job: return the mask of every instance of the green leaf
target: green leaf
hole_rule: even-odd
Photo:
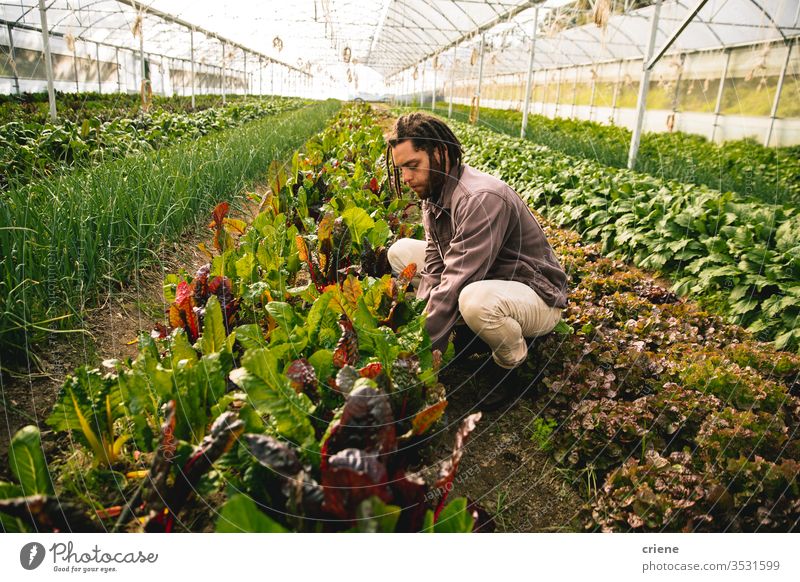
[[[467,512],[467,499],[463,497],[459,497],[449,502],[443,509],[434,525],[434,533],[468,533],[472,532],[474,521],[473,517]]]
[[[217,298],[214,294],[210,296],[206,304],[202,336],[199,340],[200,351],[205,355],[209,355],[221,351],[225,348],[226,335],[223,317],[221,307]]]
[[[333,351],[326,349],[322,349],[316,351],[307,359],[314,369],[318,379],[322,382],[325,382],[328,378],[332,376],[334,370],[333,359]]]
[[[194,444],[199,443],[206,434],[206,429],[211,420],[210,410],[224,394],[227,386],[226,377],[232,365],[231,356],[225,352],[218,352],[204,357],[194,365],[184,361],[174,371],[178,412],[175,433],[177,437]]]
[[[295,444],[305,446],[314,441],[314,431],[309,418],[314,406],[305,394],[297,394],[291,387],[287,378],[279,372],[277,359],[267,347],[246,352],[242,360],[243,366],[231,372],[230,379],[247,393],[248,400],[260,414],[269,414],[278,434]]]
[[[183,328],[176,328],[172,333],[170,340],[170,349],[172,364],[173,368],[182,360],[187,360],[190,362],[196,362],[198,358],[197,353],[189,342],[187,334]]]
[[[258,324],[245,324],[235,328],[236,339],[246,350],[255,349],[268,346],[260,327]]]
[[[336,322],[339,316],[328,308],[333,297],[333,292],[327,291],[320,296],[314,303],[308,313],[306,323],[308,331],[309,343],[315,345],[320,338],[320,332],[324,323],[328,323],[331,328],[334,332],[338,332],[336,328]]]
[[[375,495],[361,502],[357,510],[357,531],[363,533],[393,533],[402,509],[398,506],[386,504]]]
[[[74,375],[67,377],[60,391],[54,408],[46,423],[58,431],[70,431],[91,448],[95,456],[94,463],[108,464],[115,460],[109,445],[116,440],[113,431],[113,423],[127,414],[123,405],[124,397],[122,389],[114,376],[100,374],[99,370],[82,366],[76,370]]]
[[[6,514],[0,513],[0,529],[6,533],[21,533],[29,531],[21,519],[10,516]],[[22,490],[15,484],[0,481],[0,500],[5,499],[10,499],[23,496]]]
[[[375,222],[364,209],[357,207],[352,207],[342,212],[342,218],[350,230],[352,239],[355,243],[360,245],[363,236],[371,229],[375,226]]]
[[[391,229],[385,220],[378,220],[370,231],[367,237],[373,248],[377,248],[385,245],[392,235]]]
[[[236,494],[227,501],[223,506],[216,524],[216,532],[223,533],[289,533],[286,529],[262,512],[251,498],[244,494]]]
[[[781,350],[787,347],[793,339],[800,338],[800,334],[797,333],[797,330],[790,330],[786,332],[779,335],[775,338],[775,347],[777,350]]]
[[[553,331],[558,334],[563,335],[571,335],[574,333],[574,329],[565,321],[561,319],[554,328]]]
[[[291,305],[284,302],[272,301],[267,304],[266,309],[269,314],[275,321],[278,327],[288,335],[297,323],[297,317]]]
[[[50,479],[48,469],[42,449],[40,432],[36,426],[28,425],[19,430],[12,439],[9,451],[9,463],[11,471],[17,479],[25,496],[40,494],[45,495],[50,495],[54,493]]]

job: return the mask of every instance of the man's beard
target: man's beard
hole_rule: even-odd
[[[442,169],[433,167],[433,159],[429,171],[429,178],[425,188],[422,193],[419,194],[419,198],[423,200],[428,200],[432,202],[437,202],[441,196],[442,191],[447,178],[447,173]]]

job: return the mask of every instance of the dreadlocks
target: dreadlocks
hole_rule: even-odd
[[[392,132],[387,139],[387,146],[385,158],[390,189],[396,197],[401,197],[401,179],[399,169],[395,166],[392,151],[395,146],[410,139],[415,150],[425,150],[429,158],[431,171],[430,178],[433,192],[439,191],[447,176],[447,160],[453,169],[461,166],[462,154],[462,148],[458,139],[447,125],[437,117],[421,112],[415,112],[402,116],[397,119]],[[434,151],[439,155],[438,168],[435,164]]]

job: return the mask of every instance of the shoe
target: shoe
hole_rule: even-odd
[[[519,368],[509,369],[497,365],[492,359],[483,366],[479,372],[480,375],[492,380],[492,387],[487,393],[479,394],[479,398],[475,405],[476,409],[489,412],[497,410],[506,406],[510,406],[514,399],[522,394],[522,388],[520,384]]]
[[[447,365],[454,366],[468,370],[476,370],[482,367],[486,360],[491,354],[491,348],[466,326],[457,326],[456,333],[453,341],[454,347],[454,355]],[[487,356],[485,357],[474,357],[476,356]]]

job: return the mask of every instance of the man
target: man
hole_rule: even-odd
[[[567,278],[539,224],[516,192],[502,181],[462,163],[462,147],[449,127],[436,117],[418,112],[399,117],[389,137],[386,155],[391,186],[399,191],[400,180],[414,190],[422,201],[425,241],[402,238],[390,247],[387,258],[396,274],[413,262],[422,276],[418,281],[417,297],[427,301],[426,327],[435,349],[445,351],[451,332],[460,320],[491,349],[494,362],[504,376],[526,360],[528,348],[526,339],[550,333],[559,321],[562,308],[567,305]],[[510,395],[507,381],[482,408],[498,407]]]

